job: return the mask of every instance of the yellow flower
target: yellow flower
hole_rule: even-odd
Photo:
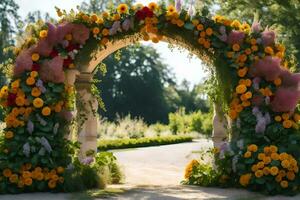
[[[250,158],[251,157],[251,153],[252,152],[249,151],[245,152],[244,157],[245,158]]]
[[[263,160],[263,161],[265,164],[269,164],[271,162],[271,158],[269,157],[265,157]]]
[[[275,120],[276,122],[280,122],[282,120],[281,116],[277,115],[275,118]]]
[[[38,61],[40,57],[39,54],[35,53],[33,53],[31,57],[33,59],[31,60],[35,62]]]
[[[128,11],[128,6],[125,4],[120,4],[117,8],[118,13],[123,14],[127,13]]]
[[[1,92],[1,96],[7,96],[8,94],[8,86],[3,86],[1,89],[0,94]]]
[[[274,166],[270,168],[270,171],[271,175],[276,176],[278,174],[279,170],[276,166]]]
[[[288,182],[284,180],[285,181],[281,181],[280,184],[280,186],[283,188],[287,188],[288,186]]]
[[[35,108],[39,108],[43,107],[44,102],[43,101],[41,98],[36,98],[33,100],[33,104]]]
[[[26,80],[26,84],[30,86],[35,84],[35,79],[34,78],[30,76],[30,78],[29,76]]]
[[[120,14],[116,14],[114,15],[113,16],[113,20],[115,21],[119,21],[121,17]]]
[[[167,16],[171,16],[175,14],[176,12],[176,10],[174,6],[173,5],[169,5],[171,6],[168,6],[167,11]]]
[[[258,178],[262,177],[264,174],[262,170],[258,170],[255,172],[255,176]]]
[[[257,163],[257,167],[260,169],[264,168],[264,162],[261,161]]]
[[[241,175],[239,181],[242,186],[246,187],[249,183],[251,178],[251,174],[249,173],[247,174]]]
[[[236,91],[238,94],[242,94],[246,92],[247,90],[247,89],[246,85],[242,84],[241,84],[236,87]]]
[[[60,174],[62,174],[64,172],[64,168],[60,166],[57,168],[57,173]]]
[[[41,95],[41,91],[38,87],[34,87],[31,92],[31,95],[34,97],[39,97]]]
[[[278,156],[280,156],[280,160],[282,161],[288,159],[288,157],[289,157],[287,153],[282,153]]]
[[[94,15],[91,15],[91,19],[93,22],[97,22],[98,20],[98,16],[96,14],[92,14]]]
[[[39,34],[40,38],[46,38],[48,34],[48,31],[46,30],[42,30],[42,32],[41,30]]]
[[[51,109],[48,107],[44,107],[42,110],[42,115],[45,116],[49,116],[51,113]]]
[[[293,124],[294,123],[290,120],[284,120],[283,123],[283,127],[286,128],[291,128]]]
[[[14,133],[11,131],[7,131],[5,134],[5,138],[8,139],[10,139],[14,137]]]
[[[283,121],[284,120],[288,120],[290,117],[291,116],[287,113],[283,113],[282,116]]]
[[[154,2],[150,2],[152,3],[149,3],[148,7],[153,11],[157,10],[158,9],[158,5]]]

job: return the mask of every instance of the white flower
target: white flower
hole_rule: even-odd
[[[45,137],[41,137],[43,138],[40,138],[40,142],[44,147],[48,153],[51,153],[52,152],[52,148],[49,143],[47,139]]]
[[[24,144],[23,147],[23,152],[26,157],[29,157],[30,153],[30,146],[28,142]]]

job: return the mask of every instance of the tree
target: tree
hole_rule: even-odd
[[[102,97],[108,112],[101,112],[101,115],[111,120],[115,119],[117,113],[123,116],[129,114],[134,117],[137,116],[141,116],[149,123],[153,123],[158,121],[163,122],[167,122],[168,114],[170,110],[164,94],[165,87],[163,86],[173,84],[175,83],[171,81],[175,78],[171,74],[170,76],[168,67],[162,63],[160,56],[153,47],[145,46],[141,46],[138,48],[134,46],[129,46],[120,54],[120,58],[116,61],[115,56],[119,54],[111,55],[103,61],[107,67],[107,74],[101,79],[102,81],[96,85],[102,92]],[[96,76],[100,76],[99,72]]]

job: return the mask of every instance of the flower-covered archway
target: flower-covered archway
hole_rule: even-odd
[[[91,79],[96,66],[107,56],[116,50],[141,40],[152,40],[155,44],[161,40],[185,47],[206,62],[213,65],[221,88],[224,102],[217,102],[227,105],[225,109],[231,119],[228,141],[221,142],[225,132],[222,121],[214,120],[214,137],[220,151],[216,151],[218,159],[217,168],[230,179],[233,186],[237,185],[270,193],[286,193],[298,190],[300,178],[298,171],[300,140],[298,128],[300,117],[297,105],[300,95],[300,75],[291,73],[288,68],[289,64],[284,55],[285,47],[275,42],[275,33],[270,30],[262,30],[258,22],[251,25],[219,16],[212,19],[182,8],[151,3],[147,6],[138,5],[132,6],[121,4],[113,11],[99,15],[73,11],[69,13],[57,9],[58,14],[61,18],[58,24],[42,23],[32,29],[31,34],[16,50],[16,57],[13,77],[9,84],[1,89],[1,103],[6,109],[6,126],[0,150],[0,186],[1,192],[12,192],[56,190],[63,190],[66,176],[74,154],[69,136],[72,113],[75,108],[74,98],[76,92],[82,97],[87,113],[94,113],[98,106],[96,99],[91,93]],[[80,128],[78,139],[81,143],[81,152],[96,148],[96,118],[91,114],[86,114],[84,118],[84,123]],[[77,114],[81,112],[77,108]]]

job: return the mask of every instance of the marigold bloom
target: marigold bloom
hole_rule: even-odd
[[[123,14],[127,13],[128,11],[128,6],[125,4],[120,4],[117,8],[118,13]]]
[[[251,175],[252,176],[249,172],[248,174],[241,175],[239,181],[242,186],[246,187],[249,183],[251,179]]]
[[[284,180],[285,181],[281,181],[280,184],[280,186],[283,188],[287,188],[288,186],[288,182]]]
[[[35,108],[39,108],[43,107],[44,103],[44,101],[40,98],[36,98],[33,100],[33,104]]]
[[[246,85],[242,84],[241,84],[236,87],[236,91],[238,94],[242,94],[246,92],[247,90],[247,89]]]
[[[35,53],[33,53],[31,58],[33,59],[31,60],[35,62],[38,61],[40,58],[39,54]]]
[[[42,32],[41,30],[39,34],[40,38],[46,38],[48,34],[48,31],[46,30],[42,30]]]
[[[45,116],[49,116],[51,113],[51,109],[48,107],[44,107],[42,110],[42,115]]]

